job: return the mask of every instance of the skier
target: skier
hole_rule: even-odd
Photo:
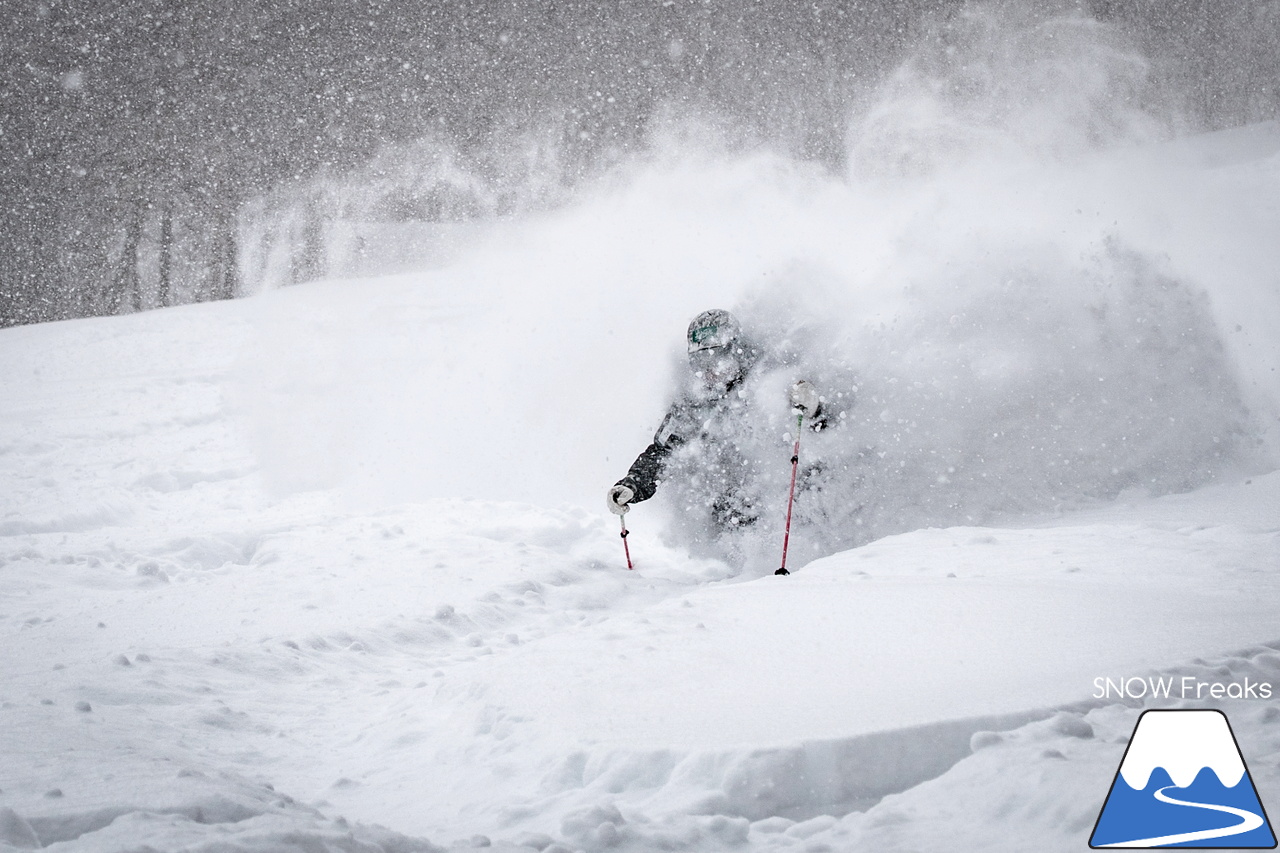
[[[678,475],[690,492],[700,496],[705,507],[689,506],[689,510],[707,509],[716,533],[753,524],[756,520],[756,501],[748,487],[755,474],[755,465],[740,449],[739,423],[746,418],[750,396],[745,389],[765,361],[763,350],[743,335],[739,322],[727,311],[715,309],[702,312],[689,324],[687,339],[689,371],[685,390],[670,407],[649,446],[638,456],[626,475],[607,491],[607,505],[612,512],[623,515],[631,505],[653,497],[660,482]],[[829,424],[817,389],[806,380],[793,383],[788,394],[793,411],[804,415],[811,430],[820,431]]]

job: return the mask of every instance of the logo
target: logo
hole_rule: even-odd
[[[1180,847],[1217,849],[1276,848],[1277,842],[1225,714],[1216,710],[1147,710],[1140,716],[1090,839],[1090,848],[1135,848]]]

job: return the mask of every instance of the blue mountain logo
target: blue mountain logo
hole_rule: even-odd
[[[1216,710],[1147,710],[1140,716],[1090,840],[1090,848],[1152,848],[1175,847],[1213,849],[1276,848],[1277,842],[1225,714]]]

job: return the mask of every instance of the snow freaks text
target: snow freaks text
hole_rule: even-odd
[[[1207,682],[1191,676],[1173,677],[1146,676],[1123,678],[1098,677],[1093,680],[1094,690],[1092,696],[1096,699],[1132,699],[1155,698],[1190,699],[1270,699],[1273,694],[1272,683],[1254,681],[1246,677],[1242,681],[1224,682]]]

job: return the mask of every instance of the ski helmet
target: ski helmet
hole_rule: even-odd
[[[711,309],[698,314],[689,325],[687,334],[688,350],[690,354],[704,350],[728,346],[738,340],[742,331],[737,319],[727,311],[720,309]]]

